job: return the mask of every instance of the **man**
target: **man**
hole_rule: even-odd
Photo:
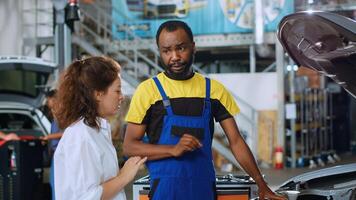
[[[45,141],[49,142],[50,154],[51,159],[50,176],[50,183],[52,190],[52,200],[55,200],[55,196],[54,177],[54,164],[53,157],[54,153],[63,134],[63,133],[59,128],[57,123],[55,119],[54,112],[53,112],[55,104],[57,90],[55,89],[51,89],[53,90],[49,90],[46,94],[46,105],[49,109],[48,114],[49,114],[48,118],[51,119],[51,127],[50,134],[47,135],[41,138],[44,142]]]
[[[259,188],[259,198],[281,199],[285,198],[276,195],[270,190],[263,179],[250,150],[244,141],[240,134],[233,116],[238,113],[239,109],[232,97],[218,81],[208,79],[197,73],[193,72],[192,65],[194,59],[195,49],[192,32],[188,25],[180,21],[167,21],[160,26],[157,32],[156,40],[165,72],[158,74],[155,78],[147,80],[139,85],[132,99],[126,119],[128,123],[124,143],[124,153],[129,156],[147,156],[149,160],[147,165],[151,179],[151,185],[150,198],[155,200],[162,199],[211,200],[216,198],[215,189],[215,173],[212,161],[211,147],[213,134],[214,119],[219,122],[228,138],[232,152],[242,167],[256,182]],[[146,132],[148,137],[147,143],[142,141]]]
[[[59,128],[55,120],[55,118],[53,114],[53,109],[55,105],[56,98],[56,94],[57,90],[55,89],[51,89],[53,90],[49,90],[46,94],[46,106],[48,107],[49,111],[48,117],[51,121],[51,129],[50,134],[43,137],[41,139],[48,141],[50,141],[51,155],[53,155],[56,148],[59,142],[59,141],[63,134],[61,130]]]

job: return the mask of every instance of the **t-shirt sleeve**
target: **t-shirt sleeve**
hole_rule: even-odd
[[[213,114],[216,121],[221,121],[227,118],[237,115],[240,111],[240,110],[235,100],[229,91],[219,82],[215,80],[212,80],[211,97],[213,104]]]
[[[128,112],[126,116],[125,121],[134,123],[138,124],[142,124],[143,120],[147,113],[153,102],[154,96],[153,98],[154,92],[151,90],[155,90],[156,88],[152,86],[152,80],[150,79],[143,82],[143,83],[138,86],[131,100],[130,106]]]

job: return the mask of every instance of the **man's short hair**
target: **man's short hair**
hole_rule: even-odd
[[[48,99],[48,96],[50,98],[55,96],[57,92],[57,90],[55,89],[51,89],[45,93],[45,95]]]
[[[157,46],[159,46],[158,42],[159,38],[160,35],[163,30],[168,30],[166,31],[171,32],[175,31],[180,28],[184,30],[187,34],[189,38],[191,41],[192,42],[194,41],[193,36],[191,29],[185,22],[176,20],[169,20],[171,21],[167,21],[161,24],[157,31],[156,36],[156,42]]]

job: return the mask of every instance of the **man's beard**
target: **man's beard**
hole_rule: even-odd
[[[194,74],[192,67],[192,66],[194,59],[194,55],[192,55],[188,62],[178,62],[168,65],[165,64],[161,58],[161,63],[163,66],[165,70],[165,74],[170,78],[174,79],[175,80],[186,80],[192,77]],[[171,69],[173,64],[174,65],[177,64],[184,66],[183,67],[183,71],[179,72],[180,73],[175,72]]]

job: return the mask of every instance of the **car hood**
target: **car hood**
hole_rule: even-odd
[[[304,66],[315,70],[331,78],[337,83],[347,90],[350,94],[356,97],[356,80],[355,76],[356,72],[356,21],[333,13],[314,11],[316,12],[308,12],[310,11],[296,13],[286,16],[280,22],[278,30],[278,38],[284,48],[293,60],[300,66]]]
[[[282,188],[292,183],[304,183],[312,180],[324,178],[322,177],[331,177],[335,175],[345,174],[354,173],[356,172],[356,163],[352,163],[350,164],[339,165],[337,166],[331,167],[318,170],[305,173],[294,177],[284,182],[280,187],[281,188]]]
[[[44,99],[45,90],[51,75],[55,72],[56,66],[54,63],[46,62],[41,59],[37,58],[24,57],[10,56],[0,56],[0,102],[19,102],[23,103],[28,104],[34,107],[39,107]]]
[[[354,199],[355,192],[356,186],[356,163],[352,163],[323,169],[302,174],[294,177],[290,179],[281,185],[275,192],[282,194],[286,194],[290,199],[296,199],[300,200],[309,199],[336,199],[334,200]]]

